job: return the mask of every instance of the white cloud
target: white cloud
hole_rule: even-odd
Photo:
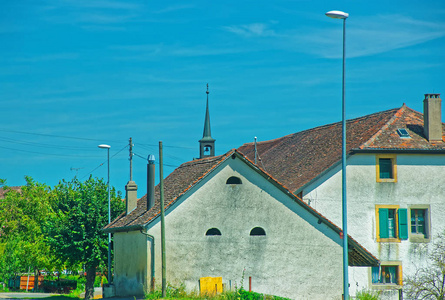
[[[169,6],[154,12],[154,13],[159,14],[168,13],[180,10],[188,9],[193,8],[196,6],[194,5],[187,5],[183,4],[185,5],[175,5]]]
[[[212,56],[233,54],[251,51],[240,48],[220,48],[218,47],[214,48],[204,45],[190,47],[186,47],[179,45],[148,44],[144,45],[111,46],[110,49],[121,50],[124,54],[114,58],[118,60],[139,60],[150,59],[154,57],[161,56],[191,57],[206,56]]]
[[[276,36],[275,30],[269,29],[269,25],[264,23],[251,23],[253,24],[228,26],[222,27],[226,30],[233,33],[246,37],[265,37]]]
[[[394,50],[408,47],[420,44],[443,37],[445,37],[445,23],[430,22],[417,20],[412,18],[400,15],[378,15],[380,16],[364,17],[356,22],[351,22],[347,23],[346,35],[347,53],[347,57],[356,57],[369,56]],[[341,38],[341,30],[334,31],[330,30],[325,32],[320,31],[306,38],[308,42],[313,44],[317,49],[315,51],[320,55],[329,58],[336,58],[341,57],[341,42],[337,41]]]

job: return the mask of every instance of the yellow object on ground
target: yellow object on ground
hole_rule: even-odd
[[[199,279],[200,283],[200,294],[203,294],[214,295],[218,293],[223,293],[222,277],[203,277]]]

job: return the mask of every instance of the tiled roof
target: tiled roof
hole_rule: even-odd
[[[269,174],[263,170],[255,167],[254,163],[238,151],[234,149],[224,155],[220,156],[196,160],[182,164],[164,180],[164,191],[165,209],[167,209],[183,194],[208,174],[217,166],[230,156],[236,155],[252,166],[264,177],[277,187],[290,196],[305,209],[342,237],[342,230],[337,226],[303,201],[295,195]],[[147,212],[147,206],[146,195],[137,201],[137,208],[127,215],[122,214],[104,228],[105,231],[110,232],[137,230],[141,230],[144,224],[147,224],[160,214],[160,203],[159,184],[155,190],[155,205]],[[374,256],[350,236],[348,235],[349,246],[351,250],[349,254],[349,266],[367,266],[378,265],[378,259]]]
[[[177,200],[177,198],[183,194],[226,158],[228,154],[220,156],[205,158],[184,163],[164,179],[164,201],[166,209]],[[137,201],[137,208],[132,211],[129,215],[122,214],[117,218],[104,228],[115,231],[121,228],[125,228],[129,229],[133,228],[137,228],[147,223],[160,214],[160,188],[158,184],[155,188],[155,205],[147,212],[147,194]]]
[[[264,169],[285,185],[292,191],[296,191],[315,178],[341,161],[341,151],[342,129],[341,122],[338,122],[303,131],[272,140],[257,143],[257,150],[260,160],[257,165]],[[423,115],[409,108],[404,103],[402,107],[372,114],[347,121],[347,154],[356,151],[373,150],[377,151],[386,150],[445,150],[445,142],[429,143],[423,133]],[[253,161],[254,159],[254,143],[247,143],[237,149]],[[405,128],[412,138],[401,138],[397,132],[397,128]]]

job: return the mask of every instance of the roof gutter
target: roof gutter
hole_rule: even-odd
[[[102,230],[106,233],[124,232],[135,231],[136,231],[144,229],[141,225],[132,225],[130,226],[117,227],[111,228],[106,228]]]
[[[355,148],[357,149],[351,149],[351,153],[353,154],[360,153],[399,153],[420,154],[445,154],[445,149],[406,149],[396,148],[382,149],[384,148],[376,149],[361,149]]]

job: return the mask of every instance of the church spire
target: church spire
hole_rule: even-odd
[[[215,156],[215,151],[214,147],[215,141],[211,136],[210,118],[209,109],[209,86],[207,82],[207,86],[206,95],[207,93],[206,112],[204,126],[203,136],[201,140],[199,140],[200,146],[200,158],[207,157]]]

